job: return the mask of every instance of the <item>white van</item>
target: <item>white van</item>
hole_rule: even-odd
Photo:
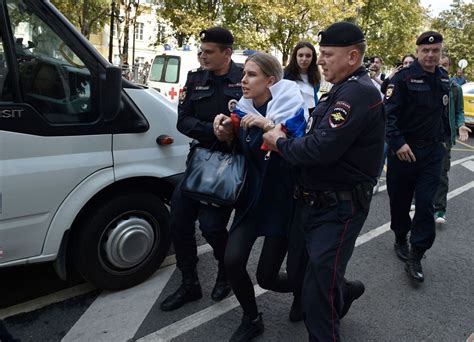
[[[0,268],[42,262],[53,261],[59,276],[64,279],[75,270],[99,288],[120,289],[132,286],[144,280],[158,268],[167,254],[170,243],[168,202],[179,175],[184,169],[189,140],[176,130],[177,113],[174,107],[156,91],[133,84],[121,78],[121,69],[108,63],[80,33],[47,0],[0,0]]]
[[[148,75],[147,86],[153,88],[159,92],[171,102],[177,105],[184,86],[186,82],[188,72],[192,70],[200,67],[197,57],[197,51],[164,51],[155,56]],[[232,56],[232,60],[237,63],[244,63],[248,56],[241,53],[234,53]]]

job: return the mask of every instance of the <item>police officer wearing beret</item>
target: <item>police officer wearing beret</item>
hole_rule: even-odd
[[[296,181],[299,185],[295,195],[297,207],[290,237],[289,259],[293,258],[294,244],[304,240],[307,253],[309,258],[304,279],[302,300],[305,324],[311,341],[339,341],[340,320],[347,312],[352,302],[364,293],[364,285],[359,281],[347,281],[344,276],[348,262],[352,254],[357,237],[366,219],[383,152],[385,120],[381,98],[362,63],[366,47],[365,38],[359,27],[349,22],[337,22],[320,33],[320,54],[318,61],[326,80],[334,84],[330,91],[323,95],[309,119],[304,137],[292,139],[285,136],[280,125],[264,135],[265,143],[275,151],[279,151],[284,159],[300,170]],[[295,232],[299,232],[303,239],[295,239]]]
[[[387,188],[390,199],[391,217],[391,228],[396,236],[394,248],[397,256],[406,263],[405,268],[409,277],[416,282],[423,282],[424,276],[421,265],[421,259],[426,250],[430,248],[435,240],[434,197],[439,183],[441,166],[445,153],[442,143],[445,132],[450,132],[448,116],[449,112],[449,90],[450,82],[446,71],[438,66],[442,50],[442,35],[436,32],[429,31],[420,35],[416,42],[417,60],[409,67],[401,70],[391,81],[387,88],[385,100],[385,106],[387,114],[387,126],[386,139],[392,152],[388,157]],[[414,195],[416,199],[416,209],[413,221],[409,215],[411,202]],[[408,232],[410,232],[410,249],[407,240]]]
[[[194,140],[192,146],[212,147],[222,149],[227,147],[219,145],[213,130],[213,121],[216,115],[221,114],[230,115],[229,104],[239,99],[242,95],[241,83],[243,68],[237,65],[231,60],[233,40],[232,34],[226,29],[219,27],[214,27],[200,32],[201,44],[201,52],[200,59],[203,68],[195,70],[190,72],[179,101],[177,127],[180,132]],[[219,301],[226,297],[231,291],[225,272],[224,263],[224,257],[228,234],[226,227],[231,213],[231,208],[213,207],[183,196],[178,185],[175,190],[171,202],[171,227],[173,242],[176,254],[177,266],[182,272],[182,285],[161,303],[161,309],[165,311],[175,310],[187,302],[202,298],[202,293],[196,269],[198,260],[195,233],[195,221],[199,219],[199,226],[203,235],[214,251],[214,255],[218,262],[218,273],[216,282],[211,296],[213,300]]]

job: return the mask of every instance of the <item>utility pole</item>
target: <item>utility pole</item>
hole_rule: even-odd
[[[109,58],[108,58],[110,63],[113,63],[113,38],[114,28],[115,8],[115,2],[116,1],[112,0],[111,9],[110,29],[109,46]]]

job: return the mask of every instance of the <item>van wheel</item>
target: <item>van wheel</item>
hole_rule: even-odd
[[[86,212],[82,221],[73,234],[73,259],[76,267],[83,277],[100,289],[117,290],[127,288],[142,282],[158,269],[167,254],[170,245],[169,212],[158,197],[150,194],[135,193],[104,199],[101,205],[94,207]]]

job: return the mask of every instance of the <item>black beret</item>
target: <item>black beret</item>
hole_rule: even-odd
[[[228,30],[224,28],[220,27],[214,27],[207,29],[200,32],[201,43],[202,42],[208,42],[217,43],[222,45],[226,45],[230,46],[233,45],[234,39],[232,33]]]
[[[431,44],[441,43],[443,41],[443,37],[440,33],[433,31],[428,31],[423,33],[418,37],[416,41],[416,45],[420,45]]]
[[[364,35],[360,28],[354,24],[349,22],[338,22],[331,25],[324,31],[318,33],[320,46],[335,46],[342,47],[349,46],[360,43],[365,41]]]

